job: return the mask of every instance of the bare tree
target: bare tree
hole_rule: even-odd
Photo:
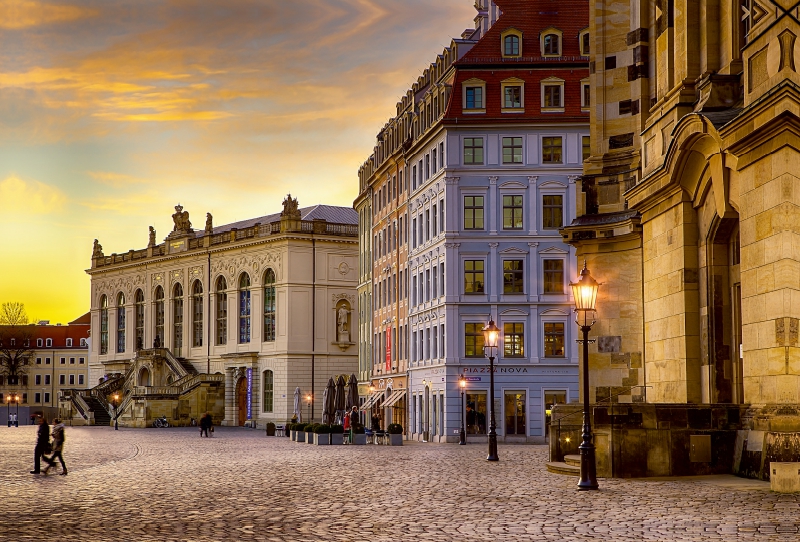
[[[19,377],[26,374],[34,353],[33,343],[35,327],[31,323],[23,303],[15,302],[5,302],[0,307],[0,374],[6,377],[9,385],[19,385]]]

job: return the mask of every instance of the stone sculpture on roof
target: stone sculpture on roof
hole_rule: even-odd
[[[298,209],[298,203],[297,198],[293,199],[289,193],[286,198],[283,202],[283,207],[284,209],[281,213],[281,217],[300,219],[302,215]]]
[[[205,227],[205,234],[209,234],[213,233],[213,219],[212,214],[208,211],[207,215]]]
[[[151,247],[156,245],[156,232],[153,226],[149,226],[149,238],[148,247]]]
[[[92,257],[104,257],[102,245],[98,242],[98,239],[94,239]]]
[[[183,211],[183,207],[179,204],[175,207],[176,212],[172,216],[174,223],[173,232],[184,233],[188,233],[192,232],[192,225],[189,219],[189,211]]]

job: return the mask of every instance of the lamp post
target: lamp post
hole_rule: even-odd
[[[465,408],[464,403],[464,395],[466,383],[466,379],[463,374],[459,376],[459,385],[461,393],[461,427],[459,433],[459,445],[466,445],[466,435],[464,423],[464,412]]]
[[[116,393],[113,395],[114,415],[114,429],[118,431],[118,415],[117,411],[119,404],[119,395],[120,394]]]
[[[487,325],[484,329],[483,327],[484,343],[484,349],[488,351],[490,364],[490,423],[488,436],[489,442],[489,449],[487,461],[499,461],[497,450],[497,440],[495,416],[494,405],[494,358],[495,348],[497,348],[500,331],[497,327],[491,317]]]
[[[308,414],[309,423],[312,423],[311,414],[311,401],[312,397],[309,393],[306,397],[307,404],[308,410],[309,416]]]
[[[19,426],[19,422],[18,418],[19,414],[19,407],[20,397],[19,393],[15,393],[17,394],[13,395],[13,400],[16,404],[16,410],[14,422],[14,426],[17,427]]]
[[[10,407],[12,395],[7,395],[6,398],[7,405],[7,409],[8,427],[11,427],[12,423],[12,421],[10,413]]]
[[[597,293],[599,286],[598,282],[592,278],[585,262],[578,281],[570,284],[575,302],[576,322],[580,327],[583,336],[582,341],[583,361],[582,367],[583,371],[582,380],[584,405],[583,412],[582,442],[579,447],[581,459],[579,490],[597,490],[599,486],[597,481],[596,473],[595,447],[592,441],[590,410],[588,346],[589,342],[588,334],[595,321],[594,315]],[[593,312],[591,322],[589,320],[589,312]]]

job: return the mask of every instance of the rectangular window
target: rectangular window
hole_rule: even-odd
[[[542,216],[543,220],[543,229],[557,229],[562,227],[563,223],[563,196],[559,195],[543,195],[543,202]]]
[[[426,242],[430,240],[431,234],[430,236],[431,231],[430,224],[430,210],[426,210],[425,213],[425,240]]]
[[[36,364],[41,364],[42,362],[42,358],[38,357],[36,359]]]
[[[548,323],[544,323],[544,335],[545,357],[565,357],[564,345],[565,343],[564,330],[564,323],[560,322],[550,322]]]
[[[418,359],[417,354],[417,333],[415,330],[412,334],[412,341],[411,346],[412,350],[411,355],[412,361],[416,361]]]
[[[438,297],[437,284],[438,272],[438,268],[435,264],[432,269],[433,270],[432,283],[432,298],[434,298]]]
[[[446,295],[445,286],[445,278],[444,263],[440,263],[440,270],[441,282],[440,286],[441,290],[441,294],[442,296]]]
[[[503,271],[504,293],[507,294],[511,294],[524,293],[523,264],[523,260],[505,260],[503,263]]]
[[[591,156],[590,137],[588,136],[582,136],[582,160],[584,161]]]
[[[73,357],[71,357],[69,362],[71,363],[69,364],[75,364],[75,358]]]
[[[473,294],[484,293],[484,260],[465,260],[464,265],[464,294]]]
[[[75,376],[74,374],[70,374],[69,377],[69,383],[70,385],[74,385],[75,383]]]
[[[522,163],[522,137],[503,137],[502,139],[503,151],[503,164],[511,164]]]
[[[432,329],[432,338],[431,357],[435,359],[438,355],[438,329],[435,325]]]
[[[464,196],[464,229],[471,230],[480,230],[484,229],[484,219],[483,196]]]
[[[429,269],[425,271],[426,282],[425,285],[425,301],[429,301],[431,298],[431,274],[430,269]]]
[[[561,85],[544,85],[543,89],[544,103],[544,108],[559,108],[563,107],[561,96]]]
[[[64,374],[60,374],[62,375],[59,375],[59,384],[61,385],[65,385],[66,381],[66,377]]]
[[[504,86],[504,108],[520,108],[523,106],[521,105],[522,87],[520,86]]]
[[[44,378],[44,384],[46,385],[50,385],[51,383],[51,375],[45,375]]]
[[[484,357],[484,348],[483,323],[465,323],[465,357]]]
[[[269,370],[263,371],[263,397],[262,406],[263,412],[272,412],[273,410],[274,387],[273,378],[273,371]]]
[[[81,357],[80,359],[79,357],[79,364],[84,364],[85,362],[85,358]]]
[[[440,142],[439,145],[439,157],[440,167],[443,168],[445,167],[445,165],[444,142]]]
[[[445,357],[445,324],[441,324],[440,327],[440,357],[443,358]]]
[[[524,323],[504,323],[503,327],[504,357],[524,357]]]
[[[432,237],[436,238],[437,234],[437,209],[435,203],[432,207],[432,218],[433,216],[432,225]]]
[[[412,189],[415,190],[417,186],[417,167],[413,165],[412,170]]]
[[[466,87],[466,100],[465,109],[483,109],[483,87]]]
[[[47,357],[49,358],[45,358],[45,364],[48,364],[48,366],[51,362],[51,358]]]
[[[484,163],[484,159],[483,138],[464,138],[464,164],[468,164],[479,165]]]
[[[523,229],[523,196],[519,195],[503,195],[503,229]]]
[[[35,393],[34,398],[34,403],[40,403],[41,394],[39,393]]]
[[[79,385],[83,385],[84,383],[84,375],[78,375],[78,383]]]
[[[562,137],[558,136],[559,137],[542,137],[542,163],[562,163]]]
[[[486,434],[486,424],[488,408],[487,407],[488,403],[486,391],[476,393],[466,393],[465,417],[466,431],[469,434]]]
[[[444,214],[444,199],[440,199],[439,204],[439,230],[443,232],[445,231]]]
[[[591,86],[588,84],[582,84],[582,108],[589,108],[591,104]]]
[[[543,260],[543,293],[553,293],[562,294],[563,292],[564,267],[563,269],[564,260]]]
[[[41,385],[41,375],[36,374],[34,379],[35,383],[35,385]]]
[[[434,148],[431,152],[432,172],[434,173],[438,170],[437,165],[438,161],[437,160],[437,152]]]
[[[417,238],[416,234],[417,224],[417,220],[415,217],[412,222],[413,225],[412,230],[412,248],[415,248],[417,245]]]
[[[425,180],[429,179],[430,177],[430,155],[426,153],[425,158]]]

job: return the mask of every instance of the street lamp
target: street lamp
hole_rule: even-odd
[[[16,403],[16,411],[14,421],[14,426],[18,428],[19,422],[19,403],[21,398],[20,397],[19,393],[16,393],[11,395],[12,399],[12,401]]]
[[[309,419],[309,423],[312,423],[311,414],[311,401],[312,397],[309,393],[306,397],[307,405],[309,414],[308,419]]]
[[[464,395],[466,383],[466,379],[463,374],[459,376],[459,385],[461,392],[461,427],[459,433],[459,445],[466,445],[466,435],[464,423],[464,412],[465,408],[464,403]]]
[[[114,415],[114,419],[115,423],[114,426],[115,430],[118,430],[118,416],[117,411],[119,404],[119,395],[120,394],[116,393],[113,395]]]
[[[12,423],[12,419],[10,413],[10,406],[12,398],[12,394],[11,396],[10,394],[6,396],[7,407],[8,427],[11,427]]]
[[[596,300],[599,284],[590,274],[584,260],[584,266],[580,274],[580,279],[575,283],[570,283],[575,301],[576,322],[580,327],[583,337],[582,341],[583,359],[583,396],[584,400],[582,438],[582,442],[579,447],[581,459],[580,478],[578,485],[578,490],[595,490],[599,487],[596,476],[595,446],[592,442],[592,436],[590,414],[588,346],[589,342],[588,334],[595,321],[594,317]],[[591,323],[589,319],[589,312],[592,312]]]
[[[483,328],[484,342],[484,349],[488,350],[490,363],[490,422],[488,438],[489,438],[489,450],[487,458],[488,461],[499,461],[497,450],[497,440],[495,416],[494,405],[494,359],[495,347],[497,349],[500,332],[491,317],[487,325]]]

